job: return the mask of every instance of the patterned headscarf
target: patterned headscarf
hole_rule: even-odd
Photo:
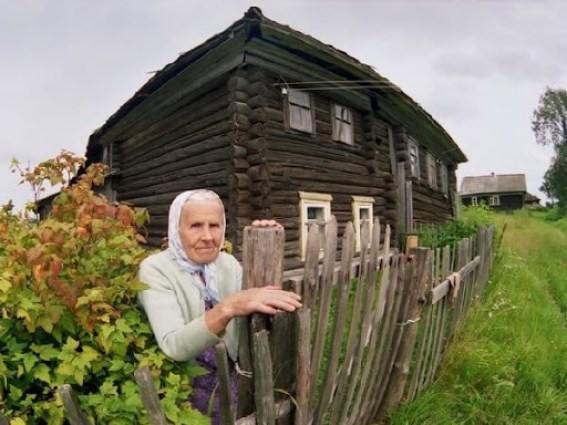
[[[182,210],[184,205],[190,201],[216,201],[221,205],[223,218],[222,217],[223,234],[220,243],[221,248],[224,243],[226,224],[226,218],[223,204],[221,200],[215,192],[205,189],[198,189],[183,192],[176,197],[172,203],[169,210],[168,229],[168,250],[174,258],[182,270],[186,271],[192,275],[192,282],[199,290],[204,299],[216,304],[220,301],[218,287],[216,268],[214,263],[200,264],[194,262],[189,259],[186,254],[181,241],[179,230]],[[199,277],[201,274],[205,280],[205,284],[202,283]]]

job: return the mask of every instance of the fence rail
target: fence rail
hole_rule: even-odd
[[[248,288],[279,281],[302,295],[304,308],[294,314],[282,313],[268,321],[263,315],[254,315],[249,319],[240,362],[253,376],[239,380],[239,418],[235,420],[230,408],[229,372],[225,346],[217,346],[222,424],[297,424],[364,425],[374,423],[387,415],[401,403],[410,402],[431,383],[442,360],[445,349],[474,299],[481,295],[486,285],[494,257],[493,227],[480,229],[475,237],[462,240],[454,246],[436,249],[412,248],[407,255],[391,250],[390,227],[385,225],[383,238],[380,222],[376,219],[370,235],[368,222],[364,224],[361,233],[361,246],[365,247],[355,261],[355,236],[352,224],[348,224],[342,237],[340,262],[335,262],[338,246],[336,222],[333,218],[326,227],[324,242],[320,247],[320,230],[315,224],[309,229],[305,267],[301,277],[286,278],[281,271],[284,235],[282,229],[246,228],[243,254],[244,286]],[[136,372],[135,376],[150,425],[167,424],[149,369],[145,368]],[[89,424],[88,418],[81,411],[70,385],[59,388],[68,420],[73,425]],[[8,425],[7,420],[0,412],[0,425]]]

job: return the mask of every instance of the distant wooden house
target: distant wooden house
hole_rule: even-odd
[[[105,188],[108,198],[148,208],[151,218],[148,228],[150,245],[158,246],[166,235],[168,206],[176,194],[187,189],[205,187],[216,191],[224,201],[227,212],[227,236],[237,248],[241,246],[243,228],[256,218],[271,217],[281,222],[286,228],[285,268],[302,266],[308,222],[325,222],[333,214],[337,218],[340,235],[349,219],[353,221],[358,234],[362,220],[377,217],[393,226],[398,236],[411,229],[414,222],[438,223],[453,216],[456,203],[456,167],[467,158],[446,131],[429,114],[393,83],[347,54],[289,27],[267,19],[258,8],[250,8],[241,19],[159,71],[90,137],[87,150],[87,163],[104,161],[114,171]]]
[[[463,205],[467,206],[472,205],[485,204],[494,209],[505,210],[519,209],[524,207],[527,193],[526,179],[524,174],[497,175],[493,173],[487,176],[463,177],[459,194]]]

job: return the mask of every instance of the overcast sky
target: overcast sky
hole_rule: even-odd
[[[64,149],[84,155],[88,136],[127,100],[158,70],[240,18],[251,5],[259,6],[267,17],[297,29],[350,54],[392,81],[426,109],[452,135],[470,160],[458,169],[459,183],[463,176],[514,173],[526,173],[529,191],[541,196],[538,190],[552,153],[536,144],[531,128],[531,116],[545,87],[567,88],[567,0],[492,0],[383,1],[379,0],[242,1],[138,0],[0,0],[0,205],[12,198],[18,207],[31,198],[31,192],[25,186],[18,186],[18,178],[8,171],[11,157],[33,164],[52,157]]]

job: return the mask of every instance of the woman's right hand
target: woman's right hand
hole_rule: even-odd
[[[273,315],[280,311],[293,312],[302,307],[299,295],[293,292],[283,290],[276,286],[266,286],[259,288],[251,288],[237,292],[225,298],[206,313],[205,318],[208,329],[215,334],[220,335],[224,331],[230,320],[236,317],[249,315],[255,313],[260,313]]]

